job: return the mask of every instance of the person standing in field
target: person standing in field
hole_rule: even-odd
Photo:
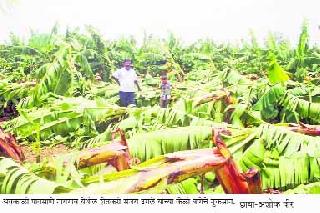
[[[166,74],[162,74],[161,77],[161,83],[160,87],[161,91],[160,100],[160,107],[163,108],[167,108],[168,105],[171,98],[171,85],[167,78],[167,76]]]
[[[137,75],[135,71],[132,67],[132,63],[130,59],[126,59],[123,63],[123,67],[112,74],[112,78],[120,85],[120,92],[119,90],[120,102],[121,106],[128,107],[126,106],[132,105],[136,106],[135,99],[135,84],[140,92],[142,90],[141,89],[138,83],[138,79]]]

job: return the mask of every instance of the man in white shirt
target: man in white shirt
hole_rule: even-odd
[[[127,107],[129,105],[135,105],[135,84],[140,92],[142,90],[141,89],[138,83],[138,80],[137,75],[134,69],[132,69],[132,64],[130,59],[126,59],[123,64],[123,67],[112,74],[112,78],[120,85],[120,89],[119,93],[121,106]]]

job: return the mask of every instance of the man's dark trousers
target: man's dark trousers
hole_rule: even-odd
[[[120,98],[120,102],[121,106],[126,107],[131,104],[136,105],[135,102],[135,93],[133,92],[124,92],[120,91],[119,94]]]

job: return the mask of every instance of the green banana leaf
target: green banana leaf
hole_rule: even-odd
[[[13,131],[19,139],[28,139],[34,140],[36,135],[37,126],[40,125],[40,135],[42,140],[46,140],[52,137],[59,135],[63,137],[67,136],[81,128],[85,128],[87,133],[92,132],[96,132],[96,128],[99,124],[125,115],[126,111],[124,108],[118,107],[107,103],[107,102],[99,100],[90,100],[80,97],[76,98],[65,98],[56,100],[49,106],[44,108],[36,109],[29,111],[19,111],[22,115],[6,123],[5,126],[8,131]]]
[[[0,193],[3,194],[44,194],[61,193],[65,193],[71,191],[62,184],[58,184],[36,176],[35,174],[31,173],[27,170],[16,163],[12,159],[4,158],[0,158]]]
[[[211,147],[211,136],[212,131],[211,127],[199,126],[191,126],[187,127],[171,128],[145,133],[136,134],[128,140],[128,144],[131,155],[143,161],[165,154],[185,150],[198,149]]]
[[[270,125],[262,125],[251,133],[250,140],[246,140],[246,143],[242,143],[242,149],[237,150],[238,154],[235,154],[243,171],[246,171],[250,168],[256,168],[260,170],[262,176],[263,188],[279,188],[286,189],[293,188],[301,184],[316,182],[320,180],[320,148],[319,137],[314,137],[290,131],[290,130],[284,127],[277,127]]]

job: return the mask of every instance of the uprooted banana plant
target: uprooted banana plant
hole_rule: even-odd
[[[103,163],[107,163],[115,167],[119,171],[130,168],[130,164],[132,159],[129,153],[126,139],[125,134],[122,129],[118,129],[112,133],[112,138],[113,142],[105,145],[101,147],[95,148],[85,149],[71,155],[65,155],[65,161],[69,163],[73,158],[73,156],[78,156],[74,159],[76,168],[79,169],[84,168]],[[116,132],[120,134],[120,141],[116,142],[114,140]]]
[[[50,157],[44,160],[44,162],[35,171],[39,176],[44,177],[50,180],[61,182],[61,176],[65,176],[62,178],[66,181],[69,180],[79,182],[81,178],[80,175],[82,169],[92,168],[95,166],[103,168],[106,167],[112,167],[108,169],[120,171],[131,168],[129,167],[138,163],[138,159],[131,156],[128,150],[127,142],[125,137],[125,133],[120,129],[116,129],[112,134],[112,142],[99,147],[94,148],[90,148],[84,149],[80,151],[74,151],[71,153]],[[115,142],[114,138],[117,132],[120,134],[120,140]]]
[[[75,190],[74,193],[141,193],[160,192],[165,189],[167,185],[179,182],[193,176],[202,174],[211,171],[215,171],[219,181],[226,193],[262,193],[261,180],[257,170],[251,170],[245,174],[240,173],[227,148],[220,136],[220,132],[226,132],[226,130],[213,129],[213,140],[216,145],[212,150],[211,148],[176,152],[151,159],[128,170],[121,171],[117,173],[106,174],[101,176],[95,176],[86,179],[82,182],[89,184],[87,187]],[[102,178],[106,183],[98,183]]]
[[[118,129],[117,128],[116,132],[119,132],[121,136],[121,140],[118,142],[114,142],[106,145],[102,147],[89,149],[90,150],[83,150],[79,156],[79,160],[77,162],[77,168],[82,168],[87,167],[98,164],[107,162],[108,163],[114,167],[119,171],[129,168],[131,159],[130,155],[128,151],[127,144],[124,132],[122,130]],[[113,140],[114,138],[114,133],[113,135]]]
[[[215,172],[219,181],[223,188],[226,193],[234,193],[238,194],[251,193],[261,193],[262,189],[261,180],[257,170],[252,169],[251,168],[247,174],[241,174],[238,169],[233,159],[231,154],[227,148],[220,135],[220,131],[230,135],[230,132],[226,130],[222,129],[223,130],[219,130],[213,131],[213,141],[217,148],[213,150],[214,153],[218,152],[228,161],[223,164],[219,169],[219,167],[215,169]]]

